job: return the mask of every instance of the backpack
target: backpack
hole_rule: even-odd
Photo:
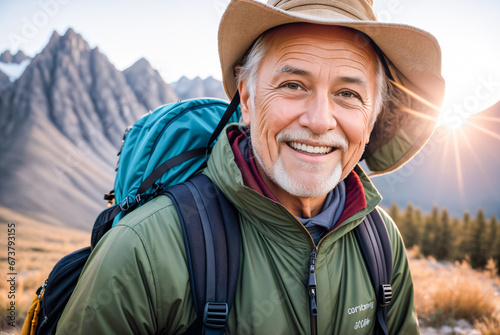
[[[95,221],[91,236],[91,246],[76,251],[62,258],[54,267],[45,283],[38,289],[23,326],[22,334],[53,334],[64,309],[77,283],[80,274],[92,250],[100,239],[122,217],[161,193],[169,196],[175,205],[181,222],[188,259],[188,266],[198,319],[185,334],[223,334],[235,292],[238,277],[240,237],[237,212],[230,202],[218,191],[208,178],[200,174],[188,179],[203,168],[212,145],[228,121],[236,121],[238,117],[233,115],[239,103],[239,97],[237,93],[230,104],[217,99],[195,99],[163,106],[148,114],[126,131],[120,152],[114,191],[104,197],[109,201],[116,200],[116,204],[103,211]],[[377,311],[378,328],[387,335],[386,319],[387,307],[390,302],[390,281],[392,269],[392,255],[385,225],[375,209],[355,230],[358,240],[370,273],[379,304]],[[158,147],[169,149],[154,150]]]

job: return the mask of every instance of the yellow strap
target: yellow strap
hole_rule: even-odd
[[[28,310],[27,315],[22,328],[21,335],[35,335],[36,330],[38,323],[38,318],[40,310],[41,302],[43,298],[44,292],[43,292],[40,298],[36,293],[35,296],[31,303],[31,304]]]

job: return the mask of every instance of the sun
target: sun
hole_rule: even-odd
[[[454,131],[458,131],[463,129],[463,127],[467,122],[467,116],[465,115],[449,113],[445,113],[440,115],[437,125],[437,127],[441,126],[445,126],[448,129]]]
[[[450,121],[449,121],[445,124],[448,128],[455,131],[463,129],[463,127],[466,122],[466,118],[464,117],[458,117],[454,119]]]

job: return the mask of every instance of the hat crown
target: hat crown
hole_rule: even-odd
[[[295,12],[309,12],[315,16],[319,17],[323,16],[326,18],[337,13],[348,16],[355,20],[366,21],[376,21],[376,16],[373,9],[373,0],[295,0],[269,0],[268,5],[275,7],[284,11]],[[332,14],[327,14],[329,10]]]

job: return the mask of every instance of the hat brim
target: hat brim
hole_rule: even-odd
[[[285,24],[296,23],[310,23],[348,27],[362,32],[371,38],[386,57],[391,74],[396,82],[418,97],[420,109],[414,110],[413,116],[422,113],[421,122],[407,122],[406,129],[398,129],[393,138],[378,148],[373,149],[365,158],[372,175],[390,172],[400,167],[415,155],[430,137],[435,126],[444,94],[444,80],[441,75],[441,52],[437,40],[427,32],[408,25],[370,21],[364,21],[329,10],[327,16],[320,10],[298,11],[286,11],[252,0],[231,0],[221,20],[218,34],[219,52],[225,92],[231,98],[237,89],[234,77],[234,68],[255,40],[265,31]],[[410,97],[414,103],[416,98]],[[406,107],[414,109],[414,105]]]

